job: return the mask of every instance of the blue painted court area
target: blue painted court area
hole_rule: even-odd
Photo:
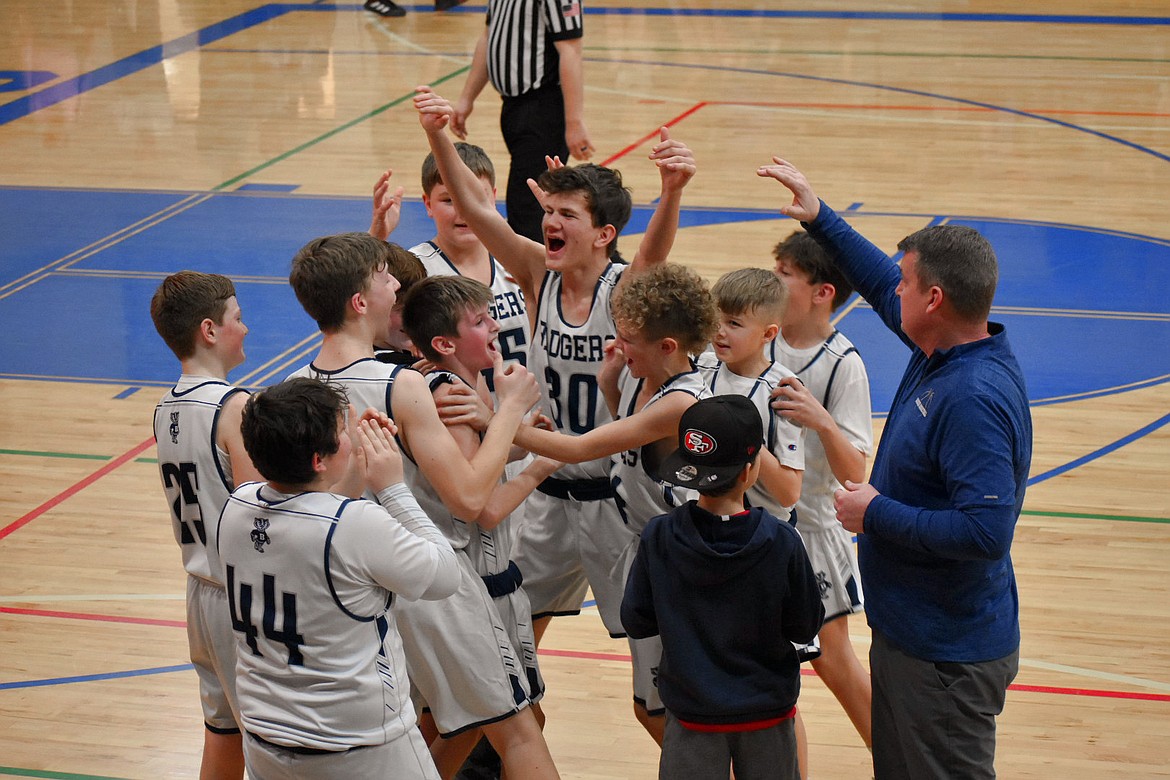
[[[217,193],[160,193],[0,188],[0,324],[7,336],[0,348],[0,376],[162,386],[173,380],[174,362],[149,320],[149,298],[164,274],[185,268],[228,274],[236,280],[248,328],[247,362],[235,375],[268,384],[304,362],[317,328],[302,311],[286,282],[290,259],[307,240],[320,235],[364,228],[368,223],[368,201],[363,198],[323,198],[268,191]],[[1164,293],[1170,288],[1170,241],[1063,225],[931,215],[920,215],[923,225],[942,220],[973,226],[989,237],[1001,258],[1001,277],[995,319],[1006,324],[1025,370],[1034,402],[1088,396],[1170,379],[1170,305]],[[871,369],[875,412],[886,411],[907,356],[902,346],[863,304],[850,311],[839,325],[858,346]],[[695,226],[773,219],[778,237],[792,229],[790,221],[765,210],[683,209],[682,228]],[[406,202],[395,239],[407,246],[431,236],[431,227],[420,202]],[[886,218],[909,216],[851,211],[848,218],[864,233]],[[626,232],[641,233],[653,209],[639,206]],[[61,214],[70,214],[70,230],[60,230]]]

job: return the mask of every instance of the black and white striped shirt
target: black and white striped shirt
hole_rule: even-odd
[[[554,42],[583,37],[582,10],[580,0],[489,0],[487,17],[488,31],[488,73],[492,84],[501,95],[515,97],[559,81],[559,61]]]

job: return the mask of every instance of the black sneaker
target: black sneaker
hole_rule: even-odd
[[[434,0],[435,11],[440,11],[447,10],[462,4],[467,0]]]
[[[400,6],[391,0],[366,0],[363,6],[365,9],[384,17],[404,17],[407,13],[406,9]]]

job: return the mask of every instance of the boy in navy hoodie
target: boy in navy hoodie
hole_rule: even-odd
[[[652,520],[644,531],[629,577],[621,610],[622,623],[632,639],[660,635],[664,650],[657,681],[667,715],[659,778],[727,779],[730,768],[737,777],[798,778],[793,718],[800,685],[799,661],[793,643],[807,643],[818,633],[824,614],[817,582],[796,529],[759,507],[744,511],[744,493],[757,480],[764,427],[756,407],[745,396],[722,395],[698,401],[683,414],[679,426],[680,448],[661,463],[659,477],[664,481],[698,490],[700,497]]]

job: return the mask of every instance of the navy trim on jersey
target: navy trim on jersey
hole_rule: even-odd
[[[332,577],[330,561],[330,554],[333,536],[339,524],[342,514],[347,506],[358,499],[346,499],[339,505],[333,521],[327,534],[324,546],[324,573],[330,594],[338,608],[347,616],[359,622],[370,622],[375,620],[379,615],[360,616],[350,611],[340,600],[335,589]]]
[[[571,323],[566,320],[561,307],[562,294],[558,294],[556,298],[556,310],[557,316],[561,323],[569,327],[578,328],[589,322],[593,309],[597,302],[598,293],[605,281],[610,278],[611,272],[620,267],[612,262],[608,262],[606,267],[598,278],[593,291],[590,308],[583,323]],[[620,265],[622,269],[612,278],[615,288],[625,267]],[[546,271],[546,281],[554,273],[559,272]],[[561,292],[563,295],[563,275],[561,275]],[[541,293],[543,293],[544,283],[541,284]],[[543,299],[538,295],[538,301]]]

